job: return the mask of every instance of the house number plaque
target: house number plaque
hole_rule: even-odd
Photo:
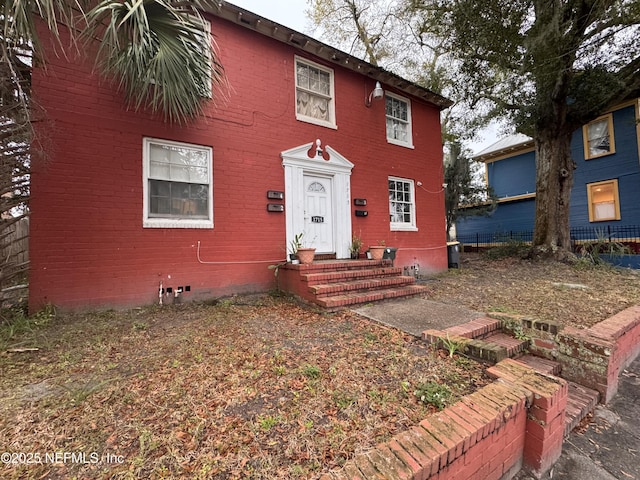
[[[311,218],[311,222],[314,223],[324,223],[324,217],[322,216],[312,216]]]

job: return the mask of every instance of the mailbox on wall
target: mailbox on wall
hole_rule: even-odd
[[[269,190],[268,192],[267,190],[267,198],[269,199],[282,200],[284,197],[284,192],[278,191]]]

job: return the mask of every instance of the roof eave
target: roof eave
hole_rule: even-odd
[[[480,155],[472,157],[475,160],[481,162],[488,162],[494,159],[506,156],[510,156],[517,153],[529,150],[535,146],[534,140],[532,139],[524,142]]]
[[[340,66],[361,74],[432,104],[443,110],[453,105],[452,101],[444,97],[388,71],[321,42],[313,38],[222,0],[216,3],[217,8],[207,11],[211,14],[276,40]]]

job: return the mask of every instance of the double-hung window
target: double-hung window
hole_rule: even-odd
[[[613,132],[613,119],[612,114],[608,114],[591,122],[583,127],[584,148],[585,152],[585,159],[590,159],[615,153],[615,144]]]
[[[391,143],[407,147],[413,148],[412,133],[411,110],[411,105],[409,100],[405,98],[387,92],[385,95],[386,99],[386,121],[387,141]]]
[[[620,220],[620,205],[618,189],[618,183],[617,179],[610,180],[587,184],[587,190],[589,213],[589,221],[592,222],[616,220]]]
[[[212,149],[208,147],[164,140],[145,138],[143,144],[143,187],[144,201],[143,226],[154,228],[213,228],[212,161]]]
[[[416,230],[415,195],[414,184],[413,180],[394,177],[388,177],[388,184],[390,221],[391,230]]]
[[[332,70],[315,63],[296,57],[295,63],[296,67],[295,77],[296,85],[296,119],[336,129],[334,93],[334,74]]]

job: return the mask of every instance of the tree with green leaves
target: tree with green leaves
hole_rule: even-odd
[[[432,0],[409,0],[408,5],[439,25],[441,38],[448,38],[448,52],[457,60],[459,93],[471,106],[484,111],[487,118],[501,118],[510,122],[517,131],[532,136],[535,142],[537,167],[536,180],[536,212],[533,245],[538,253],[564,259],[569,257],[570,248],[569,203],[575,165],[570,153],[570,144],[573,132],[630,96],[637,95],[640,89],[640,2],[636,0],[520,0],[509,2],[490,0],[454,0],[443,2]]]
[[[204,0],[191,0],[187,2],[173,2],[169,0],[106,0],[93,2],[82,0],[3,0],[0,6],[0,160],[0,252],[6,252],[12,237],[10,229],[21,216],[28,214],[29,174],[31,155],[32,125],[35,107],[31,101],[31,70],[34,65],[45,68],[49,55],[63,55],[85,51],[96,51],[95,68],[121,91],[127,106],[136,110],[145,109],[160,115],[168,122],[185,123],[199,114],[205,101],[216,97],[225,82],[224,72],[218,58],[208,25],[200,13],[207,8],[215,8],[215,3]],[[0,264],[0,289],[26,269],[23,264],[18,270],[4,259]],[[52,37],[55,51],[44,52],[39,27]],[[63,35],[62,28],[66,29],[70,38]]]

